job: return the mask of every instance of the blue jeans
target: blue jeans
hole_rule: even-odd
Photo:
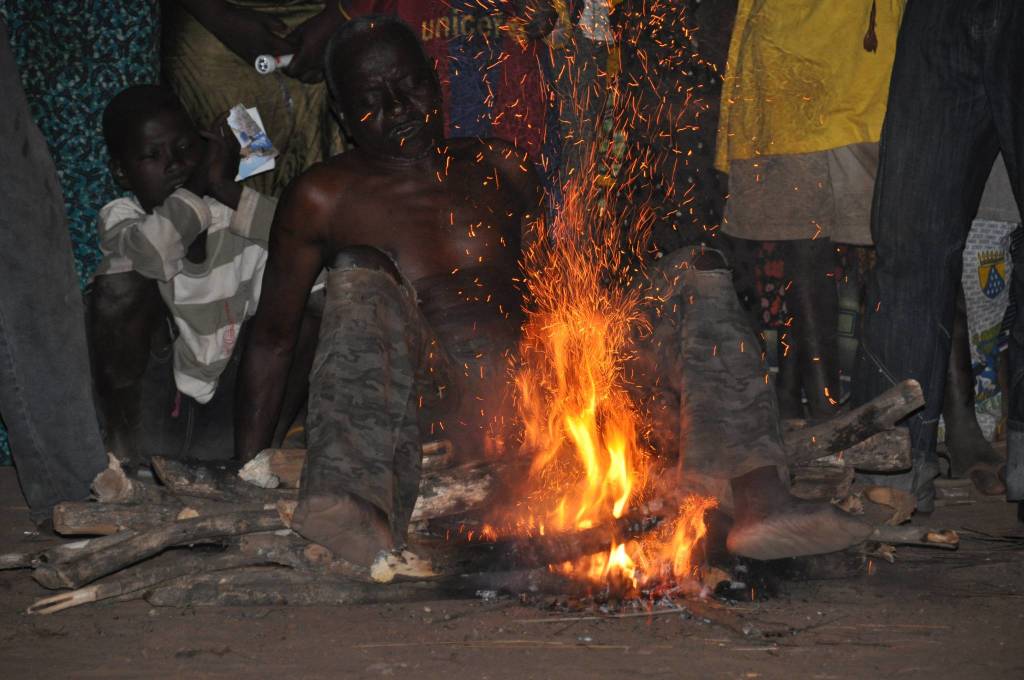
[[[60,185],[44,141],[30,114],[7,40],[6,24],[0,22],[0,133],[0,193],[3,203],[0,212],[0,412],[8,429],[16,471],[33,519],[39,521],[48,517],[57,501],[87,499],[92,478],[107,464],[93,401],[81,295],[73,266],[70,237],[66,225]]]
[[[1024,196],[1024,4],[1015,0],[909,0],[900,32],[882,136],[872,215],[872,233],[877,249],[877,265],[869,280],[863,334],[853,401],[861,404],[901,379],[914,378],[922,384],[926,406],[908,420],[914,456],[914,470],[881,482],[917,492],[919,510],[930,511],[934,496],[933,478],[938,474],[936,447],[937,422],[942,409],[956,286],[960,278],[964,244],[995,157],[1002,150],[1019,204]],[[1015,380],[1010,402],[1023,410],[1024,381]],[[1018,499],[1024,490],[1017,482],[1007,496]],[[1021,367],[1020,356],[1011,344],[1011,363]],[[1024,432],[1024,419],[1011,420],[1011,426]]]

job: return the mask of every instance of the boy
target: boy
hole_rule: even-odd
[[[100,212],[99,231],[104,259],[93,283],[91,331],[96,384],[105,418],[108,444],[121,459],[136,462],[154,452],[173,454],[175,450],[209,458],[210,452],[196,451],[196,440],[209,439],[201,430],[210,429],[225,457],[230,454],[230,390],[214,399],[221,376],[229,365],[243,322],[255,312],[267,256],[266,245],[277,201],[234,183],[240,148],[224,124],[212,132],[198,131],[176,97],[163,87],[137,85],[117,94],[104,111],[103,130],[110,154],[110,169],[117,183],[134,195],[112,201]],[[149,355],[153,334],[163,332],[165,346],[171,343],[161,319],[173,318],[173,375],[176,391],[170,388],[165,366],[163,373]],[[140,438],[144,431],[151,439],[164,434],[164,441],[145,446]]]

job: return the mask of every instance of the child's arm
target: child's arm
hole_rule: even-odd
[[[244,188],[238,201],[237,208],[233,214],[229,228],[233,233],[257,243],[265,248],[268,248],[270,229],[277,206],[277,200],[271,197],[265,196],[249,188]]]
[[[120,199],[106,206],[100,213],[99,228],[101,247],[104,252],[126,258],[131,261],[133,269],[148,278],[167,281],[182,270],[182,261],[189,246],[197,236],[211,225],[211,213],[204,200],[187,189],[182,188],[175,191],[151,213],[145,213],[137,203],[128,199]]]

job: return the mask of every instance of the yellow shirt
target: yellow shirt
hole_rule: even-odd
[[[873,2],[869,0],[740,0],[731,42],[723,89],[715,166],[727,172],[729,161],[760,156],[817,152],[861,142],[878,141],[885,112],[897,34],[905,0],[876,0],[874,29],[878,47],[874,52],[865,49],[865,36],[869,31]]]

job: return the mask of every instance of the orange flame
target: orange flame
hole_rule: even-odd
[[[557,241],[542,233],[525,255],[524,266],[532,304],[528,312],[520,354],[522,363],[516,375],[519,413],[524,426],[524,450],[532,456],[527,501],[514,524],[556,531],[576,531],[609,524],[609,551],[557,566],[558,571],[602,585],[616,579],[636,587],[692,576],[691,551],[705,534],[704,513],[715,501],[691,498],[678,509],[677,517],[667,518],[656,533],[642,541],[618,542],[610,525],[638,504],[657,465],[641,443],[642,417],[626,386],[626,365],[635,336],[643,334],[644,323],[639,311],[642,290],[639,286],[609,285],[609,280],[628,281],[631,273],[609,217],[596,208],[602,189],[571,182],[562,209],[553,226]]]
[[[691,497],[666,516],[658,529],[639,540],[621,540],[611,525],[637,509],[659,471],[658,461],[642,445],[643,415],[628,390],[627,367],[634,340],[645,332],[641,309],[643,272],[637,269],[638,256],[653,216],[648,203],[631,195],[634,178],[646,176],[658,161],[649,155],[622,156],[631,131],[646,125],[648,136],[669,139],[678,125],[663,101],[656,111],[646,111],[632,89],[640,83],[619,84],[608,74],[609,98],[605,111],[605,140],[596,140],[583,167],[576,168],[562,189],[563,201],[552,224],[538,226],[524,254],[523,269],[530,299],[516,376],[518,413],[524,428],[523,451],[532,458],[525,500],[500,525],[511,524],[531,535],[609,526],[608,550],[551,568],[593,583],[626,582],[634,589],[691,578],[694,570],[694,551],[706,532],[704,513],[716,504],[713,499]],[[583,120],[589,98],[599,94],[584,83],[572,82],[577,119]],[[656,27],[664,23],[669,12],[683,11],[672,2],[652,4],[646,20]],[[627,203],[629,218],[618,216]],[[629,228],[622,229],[622,219],[629,219]],[[691,102],[686,92],[684,107]]]

